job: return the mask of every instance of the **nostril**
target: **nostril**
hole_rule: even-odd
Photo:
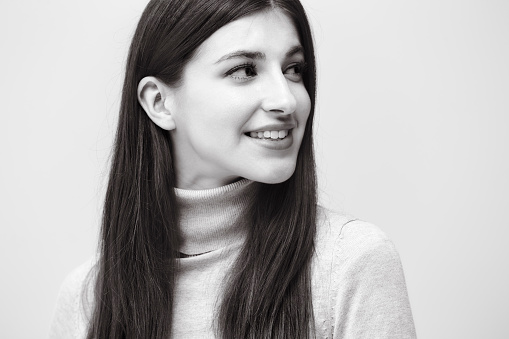
[[[264,89],[264,96],[262,102],[262,109],[267,112],[272,112],[280,114],[290,114],[294,112],[296,104],[296,99],[289,84],[287,79],[283,75],[278,74],[278,79],[270,77],[270,81]]]

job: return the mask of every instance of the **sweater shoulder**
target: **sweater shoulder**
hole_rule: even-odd
[[[84,338],[87,326],[93,299],[93,289],[95,281],[95,277],[96,259],[89,259],[71,271],[66,277],[61,285],[58,295],[51,325],[49,338]]]
[[[84,286],[91,273],[92,273],[96,266],[96,261],[92,258],[76,267],[67,275],[62,284],[61,288],[61,292],[68,293],[73,295],[79,292],[83,291]]]
[[[319,208],[317,222],[317,235],[315,243],[315,255],[313,263],[312,279],[314,311],[318,326],[317,330],[325,337],[386,338],[415,338],[415,332],[403,271],[398,252],[392,242],[382,230],[374,224],[328,210],[324,208]]]
[[[317,231],[315,245],[317,252],[326,252],[330,255],[339,250],[343,252],[349,252],[351,251],[360,255],[363,251],[369,251],[380,246],[394,248],[388,236],[377,226],[371,223],[356,218],[350,215],[342,214],[319,206],[317,217]]]
[[[401,265],[399,255],[393,243],[385,233],[377,226],[369,222],[358,219],[349,215],[342,214],[320,207],[318,211],[316,240],[315,241],[315,266],[325,274],[334,277],[340,275],[344,284],[345,277],[352,277],[353,272],[364,271],[366,264],[373,265],[377,263],[387,270],[401,269]]]

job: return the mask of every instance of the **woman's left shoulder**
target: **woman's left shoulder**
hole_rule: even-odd
[[[369,267],[367,274],[372,274],[375,265],[382,273],[403,275],[400,257],[393,243],[385,233],[377,226],[369,222],[358,219],[349,215],[338,213],[319,206],[317,217],[317,231],[315,239],[315,265],[321,267],[344,273],[353,271],[357,272],[362,271]],[[333,271],[326,274],[335,274]]]
[[[361,220],[350,215],[339,213],[323,207],[318,206],[317,213],[317,232],[315,240],[315,246],[318,252],[329,251],[353,251],[359,253],[365,251],[369,251],[375,248],[385,247],[395,251],[393,244],[385,233],[377,226],[371,223]]]
[[[321,325],[317,330],[324,336],[365,338],[415,338],[415,331],[402,267],[399,255],[393,243],[381,229],[374,224],[319,207],[317,218],[317,232],[315,240],[315,252],[312,269],[312,283],[315,314]]]

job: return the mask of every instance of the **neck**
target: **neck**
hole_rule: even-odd
[[[180,221],[181,243],[180,252],[189,255],[199,254],[212,251],[243,242],[247,232],[247,224],[243,221],[245,212],[256,189],[256,183],[246,179],[242,179],[228,185],[215,188],[200,190],[190,190],[175,188],[180,214]]]
[[[176,166],[176,187],[180,189],[189,190],[202,190],[216,188],[228,185],[242,179],[241,177],[234,175],[225,175],[225,173],[218,173],[212,168],[205,168],[205,170],[201,164],[190,163],[185,165],[186,171],[180,170],[183,166],[180,161],[175,160]],[[188,170],[191,169],[201,168],[201,170],[199,171]]]

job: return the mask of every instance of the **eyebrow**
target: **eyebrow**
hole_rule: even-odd
[[[223,56],[217,61],[215,62],[216,64],[224,61],[236,58],[240,58],[259,59],[263,60],[267,57],[264,53],[245,50],[241,50],[230,53],[229,53]],[[285,55],[287,58],[299,53],[303,53],[303,47],[299,45],[291,48]]]
[[[295,55],[296,54],[300,53],[304,54],[304,48],[300,45],[298,45],[293,47],[286,53],[286,57],[288,58]]]
[[[255,52],[244,50],[240,50],[225,55],[219,59],[216,63],[216,64],[224,61],[236,58],[245,57],[243,58],[258,59],[265,59],[265,54],[260,52]]]

